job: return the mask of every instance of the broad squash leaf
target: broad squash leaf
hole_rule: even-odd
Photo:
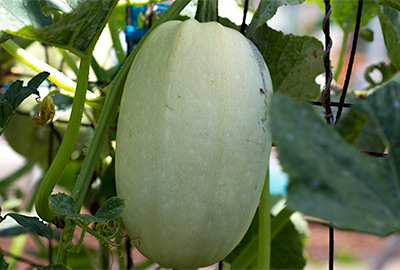
[[[348,143],[333,129],[328,126],[315,112],[314,108],[307,104],[294,102],[281,95],[275,95],[271,107],[271,125],[274,138],[284,170],[290,175],[290,183],[288,189],[288,207],[302,211],[308,215],[331,221],[336,227],[381,235],[387,235],[394,232],[400,232],[400,183],[399,179],[400,157],[400,85],[396,83],[391,83],[386,85],[365,100],[356,104],[351,110],[367,117],[371,124],[370,128],[377,132],[389,153],[383,158],[372,157],[362,153]]]
[[[400,70],[400,25],[399,21],[400,17],[399,12],[394,9],[384,6],[383,6],[379,14],[379,18],[384,38],[385,43],[390,60],[397,70]]]
[[[312,99],[318,97],[321,88],[315,83],[315,78],[324,71],[322,58],[323,52],[323,46],[317,39],[305,36],[297,36],[290,34],[286,35],[264,25],[257,28],[255,32],[247,37],[257,46],[268,65],[275,93],[284,93],[295,99]]]
[[[55,46],[65,48],[82,57],[90,54],[96,41],[96,37],[98,37],[117,3],[117,0],[106,0],[96,1],[88,0],[84,1],[80,0],[53,0],[48,3],[48,8],[55,8],[65,12],[64,15],[54,20],[49,16],[44,15],[39,0],[32,0],[28,1],[22,0],[2,0],[0,3],[0,16],[3,18],[0,21],[0,31],[6,32],[29,39],[35,40]]]
[[[331,0],[332,11],[331,18],[334,21],[342,28],[345,33],[349,33],[354,31],[355,27],[356,19],[356,14],[359,1],[351,1],[335,0]],[[363,4],[362,14],[361,21],[361,26],[366,25],[377,13],[379,5],[374,1],[364,1]],[[325,9],[323,1],[317,0],[312,0],[320,6],[323,11]]]
[[[300,4],[304,2],[304,0],[281,0],[277,1],[260,1],[259,5],[253,17],[252,21],[249,26],[248,31],[252,32],[256,30],[254,29],[263,25],[270,19],[274,16],[280,6],[287,5],[296,5]]]

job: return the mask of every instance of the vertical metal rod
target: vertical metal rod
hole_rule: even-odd
[[[329,227],[329,270],[333,270],[334,268],[334,229],[332,225],[332,223]]]
[[[249,0],[245,0],[244,4],[243,17],[242,23],[241,25],[241,29],[240,31],[244,36],[246,28],[247,27],[246,22],[246,18],[249,4]]]
[[[336,116],[337,122],[340,118],[342,113],[343,107],[343,106],[347,92],[349,86],[352,69],[354,62],[355,55],[359,33],[360,26],[361,22],[362,9],[363,5],[363,0],[359,0],[358,3],[356,22],[353,39],[351,52],[345,80],[342,92],[339,103],[338,110]]]

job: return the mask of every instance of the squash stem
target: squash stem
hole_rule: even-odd
[[[88,77],[91,58],[88,57],[81,60],[76,91],[71,114],[68,126],[60,148],[53,162],[44,177],[39,186],[36,199],[36,209],[39,216],[44,220],[50,222],[55,218],[56,214],[54,210],[49,205],[49,198],[51,193],[62,173],[69,160],[71,154],[74,148],[81,122],[85,101],[85,96],[88,83]]]
[[[270,269],[271,244],[271,224],[270,207],[271,209],[270,201],[269,178],[269,170],[268,168],[260,201],[259,208],[259,216],[258,249],[258,269]]]
[[[75,225],[69,219],[65,219],[65,226],[62,230],[57,253],[56,262],[58,264],[62,264],[67,265],[68,256],[69,254],[68,249],[67,247],[71,248],[72,241],[73,235],[74,237]]]
[[[218,21],[218,0],[198,0],[196,12],[195,17],[196,21],[203,22]]]
[[[30,53],[11,40],[8,40],[0,44],[4,49],[16,59],[28,67],[35,71],[39,73],[45,71],[49,72],[50,74],[48,78],[49,80],[61,88],[60,94],[73,98],[75,95],[76,83],[64,74],[53,67],[44,62],[40,60]],[[87,103],[94,106],[98,103],[102,103],[101,99],[97,102],[97,96],[91,92],[87,92]]]

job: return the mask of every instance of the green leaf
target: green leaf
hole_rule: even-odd
[[[373,128],[373,124],[368,120],[368,116],[353,109],[343,116],[336,126],[336,128],[338,131],[347,142],[353,144],[360,150],[366,152],[384,153],[385,146],[379,136],[379,132]]]
[[[31,1],[19,0],[2,0],[0,3],[0,16],[2,19],[0,22],[0,31],[8,30],[12,32],[16,32],[20,29],[27,25],[31,25],[35,28],[42,28],[51,24],[52,21],[50,17],[43,14],[39,1],[35,0]]]
[[[315,82],[315,78],[324,71],[322,58],[323,52],[323,46],[317,39],[305,36],[303,37],[292,35],[293,34],[285,35],[264,25],[258,28],[255,32],[248,37],[257,47],[263,56],[268,66],[270,73],[275,93],[284,93],[296,99],[312,99],[317,97],[320,92],[320,88]]]
[[[23,215],[15,213],[10,213],[5,216],[5,217],[9,216],[13,218],[17,223],[24,227],[28,228],[31,232],[47,238],[50,239],[52,238],[52,232],[50,228],[36,217],[30,217]]]
[[[68,270],[68,269],[65,265],[61,264],[53,264],[43,267],[37,269],[40,270],[38,269],[44,270]]]
[[[386,5],[387,6],[398,10],[399,12],[400,10],[400,2],[397,0],[378,0],[378,3],[382,5]]]
[[[376,91],[373,95],[369,96],[366,100],[353,106],[352,110],[365,114],[368,118],[371,125],[371,129],[377,134],[387,150],[388,150],[388,157],[384,160],[388,163],[387,172],[390,177],[394,177],[393,181],[398,181],[400,166],[400,100],[400,84],[393,81],[384,85]],[[400,189],[396,190],[400,192]]]
[[[75,214],[71,215],[68,215],[67,218],[73,220],[78,220],[86,224],[93,223],[91,222],[105,223],[103,219],[93,216],[85,214]]]
[[[365,80],[369,82],[370,86],[365,90],[368,90],[372,88],[374,88],[387,82],[392,79],[397,74],[397,70],[392,63],[388,64],[382,61],[382,62],[370,66],[365,69],[364,76]],[[374,72],[378,72],[382,75],[380,81],[376,81],[369,75]]]
[[[379,14],[379,18],[384,38],[385,43],[390,60],[397,70],[400,70],[400,29],[399,16],[399,12],[389,7],[383,6]]]
[[[297,5],[302,3],[306,0],[276,0],[272,1],[260,1],[260,3],[254,15],[251,23],[249,27],[248,31],[254,31],[254,29],[252,28],[257,28],[263,25],[270,19],[274,16],[277,10],[280,6],[287,5]]]
[[[69,196],[63,193],[57,193],[59,194],[52,195],[49,199],[49,203],[51,208],[55,210],[58,214],[59,215],[74,215],[75,213],[75,203],[72,197]]]
[[[299,231],[297,230],[292,221],[289,221],[279,232],[272,240],[271,245],[273,247],[271,251],[271,269],[303,269],[306,263],[305,259],[303,255],[303,248],[302,237]]]
[[[0,227],[0,237],[11,236],[16,236],[30,232],[31,231],[27,228],[23,227],[17,225],[17,226],[2,228],[4,227]]]
[[[271,103],[271,127],[275,141],[284,170],[289,174],[290,182],[288,189],[288,207],[299,210],[306,214],[333,222],[336,227],[381,235],[385,235],[400,231],[400,201],[399,194],[400,142],[400,97],[399,84],[391,83],[386,85],[365,100],[358,103],[351,109],[360,114],[366,115],[371,122],[373,130],[377,131],[389,152],[388,156],[384,158],[371,157],[361,153],[345,141],[336,131],[329,127],[315,112],[314,108],[307,104],[290,101],[287,97],[276,95]]]
[[[72,12],[66,13],[55,22],[49,17],[44,17],[43,13],[40,7],[38,0],[27,1],[19,0],[14,4],[13,0],[5,0],[0,3],[0,15],[5,17],[0,20],[0,31],[6,32],[26,38],[35,40],[58,47],[66,48],[79,56],[83,57],[90,53],[109,16],[117,3],[117,0],[107,0],[97,1],[87,0],[83,2],[81,0],[75,1],[52,1],[48,6],[70,11],[65,4],[68,4],[71,8],[76,7]],[[28,5],[23,3],[29,3]]]
[[[40,95],[37,89],[42,82],[49,76],[49,72],[42,72],[37,75],[29,81],[27,86],[25,88],[22,81],[18,80],[11,84],[9,88],[5,93],[3,97],[0,101],[0,127],[4,130],[13,115],[22,101],[32,94]]]
[[[353,144],[356,140],[361,130],[365,125],[367,121],[367,116],[364,115],[353,111],[350,111],[337,123],[336,128],[338,131],[342,136],[348,143]]]
[[[47,5],[51,8],[53,8],[61,11],[65,13],[69,13],[71,12],[75,9],[86,0],[46,0]]]
[[[121,214],[124,208],[124,200],[118,197],[111,197],[101,205],[100,209],[96,212],[95,217],[96,217],[105,221],[112,220],[118,218]]]
[[[331,18],[342,28],[345,33],[349,33],[354,31],[355,27],[356,18],[356,14],[359,1],[351,1],[335,0],[331,0],[332,11]],[[363,4],[362,14],[361,21],[361,27],[365,25],[377,14],[378,8],[378,4],[374,1],[364,1]],[[320,6],[323,11],[325,9],[323,1],[312,0]]]
[[[9,265],[4,259],[4,255],[2,251],[0,249],[0,270],[7,270],[9,266]]]

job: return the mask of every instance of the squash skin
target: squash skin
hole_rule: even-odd
[[[173,21],[162,24],[151,33],[143,45],[130,69],[122,98],[118,123],[116,157],[116,180],[118,196],[124,198],[126,207],[122,217],[129,234],[135,245],[143,255],[167,268],[190,269],[207,266],[220,261],[231,252],[240,241],[249,227],[258,205],[266,173],[271,145],[271,136],[268,125],[267,110],[272,90],[272,83],[264,60],[257,58],[249,42],[238,32],[214,22],[202,23],[190,19],[183,22]]]

